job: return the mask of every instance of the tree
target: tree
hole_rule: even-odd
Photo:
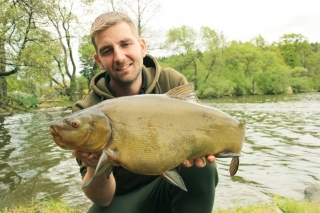
[[[225,62],[227,70],[229,74],[229,78],[233,78],[233,81],[237,82],[237,86],[236,91],[237,95],[250,94],[255,94],[256,74],[262,71],[262,63],[261,65],[262,57],[262,50],[258,47],[255,46],[248,42],[243,44],[235,43],[235,42],[227,48],[225,55],[226,55]]]
[[[74,50],[72,44],[72,40],[77,33],[76,29],[79,24],[78,19],[75,14],[72,13],[73,7],[73,3],[69,4],[65,1],[55,1],[50,5],[49,3],[46,8],[47,19],[49,20],[50,25],[54,30],[54,34],[56,40],[59,41],[59,45],[62,51],[61,55],[51,55],[54,59],[57,66],[57,70],[60,75],[52,75],[52,81],[56,83],[66,94],[70,100],[74,101],[74,94],[76,87],[76,75],[77,67],[75,61]],[[60,77],[63,80],[59,80]]]
[[[309,75],[312,79],[312,86],[314,90],[319,91],[320,91],[320,51],[315,52],[315,53],[308,57],[308,64],[307,68],[309,72]]]
[[[107,5],[107,11],[122,11],[128,14],[134,21],[138,31],[139,36],[147,39],[148,43],[148,50],[156,49],[160,48],[158,41],[157,43],[160,32],[156,32],[150,24],[153,19],[161,12],[161,5],[159,0],[107,0],[109,1],[103,0],[96,0],[97,3],[102,2]]]
[[[119,0],[122,4],[126,6],[125,10],[130,13],[133,14],[135,18],[139,36],[144,37],[148,37],[148,33],[147,27],[150,21],[159,13],[161,9],[161,5],[159,4],[157,0],[138,0],[134,1],[130,0]]]
[[[81,60],[82,69],[80,72],[80,74],[84,76],[87,80],[88,88],[89,88],[90,81],[93,76],[100,71],[99,67],[95,61],[93,57],[93,53],[95,52],[94,46],[92,44],[90,36],[84,36],[81,40],[79,48],[80,62]]]
[[[285,92],[287,87],[289,86],[289,78],[290,68],[284,67],[279,67],[276,69],[271,69],[264,71],[266,72],[261,72],[257,74],[256,81],[258,89],[263,93],[261,94],[280,94]]]
[[[180,54],[184,54],[186,63],[187,62],[192,63],[194,72],[194,77],[190,80],[194,83],[195,89],[197,89],[198,79],[198,67],[199,59],[202,55],[202,52],[200,52],[200,45],[198,39],[198,35],[196,31],[190,27],[183,25],[185,26],[183,26],[179,28],[173,28],[169,30],[167,34],[165,43],[165,47],[171,50],[176,53]]]
[[[43,6],[42,1],[38,0],[28,1],[29,2],[23,1],[7,0],[9,1],[0,1],[0,7],[2,11],[0,18],[0,69],[0,101],[1,99],[0,107],[4,108],[7,104],[7,89],[8,87],[6,79],[7,76],[13,75],[24,70],[34,67],[39,67],[39,64],[32,60],[28,60],[29,54],[26,49],[30,50],[30,43],[41,43],[46,36],[46,31],[38,28],[37,29],[36,20],[38,16],[38,11],[41,11]],[[36,47],[37,45],[32,46]]]
[[[307,60],[308,56],[312,54],[312,50],[311,46],[303,35],[299,34],[295,34],[294,33],[290,34],[284,34],[280,39],[278,46],[286,64],[292,68],[297,67],[302,67],[306,68],[307,66]]]
[[[202,58],[201,59],[201,63],[203,63],[206,69],[207,73],[204,79],[205,84],[211,74],[216,71],[217,72],[216,76],[218,79],[221,75],[222,68],[224,63],[223,58],[223,54],[225,50],[226,44],[226,39],[223,33],[219,33],[214,30],[213,30],[208,27],[201,27],[201,32],[200,32],[203,45],[202,49],[203,49],[204,53]]]
[[[58,85],[60,92],[68,95],[70,100],[74,100],[73,95],[76,89],[76,61],[74,53],[74,43],[76,43],[80,24],[74,12],[75,10],[74,5],[81,7],[80,0],[71,3],[66,0],[57,0],[49,1],[39,0],[21,1],[12,0],[8,1],[0,1],[0,7],[3,12],[0,16],[1,25],[0,32],[0,95],[2,103],[0,107],[5,107],[7,90],[19,89],[21,91],[26,91],[38,93],[40,87],[42,91],[54,83]],[[91,0],[86,0],[85,3],[91,2]],[[8,87],[8,82],[13,85]],[[56,86],[51,89],[57,90]]]

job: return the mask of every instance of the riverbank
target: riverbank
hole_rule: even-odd
[[[38,104],[35,108],[31,108],[15,107],[9,107],[5,109],[0,108],[0,115],[11,115],[16,113],[27,112],[32,112],[37,110],[54,108],[59,107],[65,108],[69,108],[71,109],[74,102],[69,100],[53,100],[49,101],[44,101]]]
[[[227,210],[214,210],[213,213],[320,213],[320,203],[306,201],[298,201],[294,199],[288,198],[275,198],[275,201],[271,203],[262,205],[258,205],[240,206],[235,209]],[[39,202],[33,200],[28,206],[17,206],[10,208],[0,209],[0,213],[31,213],[35,212],[48,213],[77,213],[86,211],[86,210],[68,206],[65,202],[61,200],[55,201],[51,199],[49,200]]]

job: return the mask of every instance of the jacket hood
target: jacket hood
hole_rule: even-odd
[[[161,69],[160,65],[154,57],[148,54],[144,57],[143,62],[143,68],[142,68],[145,74],[146,88],[145,93],[148,94],[152,92],[157,84],[160,75]],[[95,94],[100,96],[102,100],[107,99],[114,98],[114,97],[108,89],[105,83],[105,79],[106,71],[102,71],[98,73],[91,79],[90,86],[90,87]]]

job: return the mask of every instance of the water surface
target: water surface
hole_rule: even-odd
[[[230,159],[218,159],[217,163],[220,176],[220,180],[216,190],[215,209],[225,209],[249,203],[267,203],[272,201],[275,196],[292,197],[302,201],[304,189],[311,184],[320,182],[320,93],[309,93],[308,94],[267,96],[255,96],[236,98],[232,97],[219,99],[203,100],[204,104],[221,109],[246,124],[246,137],[238,172],[234,177],[229,177],[228,170]],[[53,198],[62,198],[72,205],[84,207],[89,205],[90,201],[83,195],[80,185],[80,176],[76,162],[69,151],[64,151],[54,144],[49,131],[49,126],[51,122],[71,112],[69,110],[51,109],[29,113],[17,114],[10,116],[0,116],[0,205],[0,209],[12,205],[29,203],[32,198],[39,199],[49,196]]]

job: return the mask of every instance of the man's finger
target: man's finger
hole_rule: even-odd
[[[200,168],[205,166],[206,165],[206,161],[204,157],[200,158],[198,158],[193,161],[195,161],[195,165],[198,167],[200,167]]]
[[[211,155],[207,156],[207,159],[208,163],[214,163],[216,160],[215,156]]]
[[[185,167],[189,167],[193,166],[193,160],[186,160],[181,164]]]

